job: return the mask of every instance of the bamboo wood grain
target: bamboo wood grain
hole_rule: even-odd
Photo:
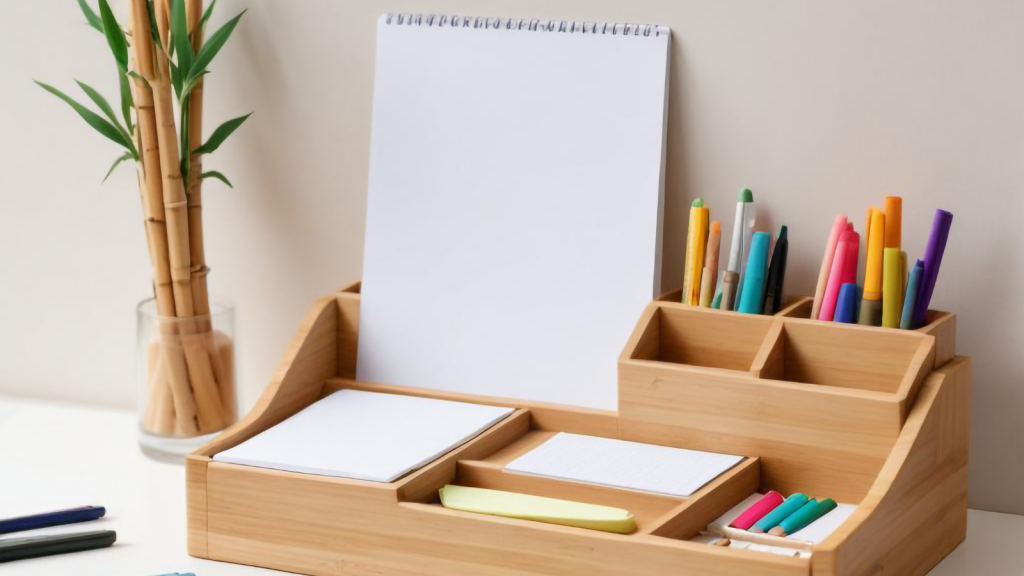
[[[824,385],[786,381],[789,337],[790,317],[757,318],[760,339],[751,338],[714,361],[733,367],[750,361],[746,370],[697,366],[641,358],[685,358],[685,354],[661,348],[690,345],[690,334],[664,335],[665,324],[678,332],[741,316],[708,310],[696,320],[678,304],[656,304],[646,309],[619,359],[620,411],[614,412],[354,381],[341,372],[353,373],[359,321],[343,324],[358,315],[358,285],[316,302],[257,407],[238,425],[201,449],[188,463],[190,553],[204,557],[314,575],[371,574],[444,576],[750,576],[921,575],[962,540],[966,513],[966,465],[969,407],[969,362],[958,358],[922,379],[915,397],[899,398],[914,385],[917,364],[927,373],[939,338],[910,334],[916,341],[898,341],[900,361],[865,369],[883,374],[887,392],[846,386],[843,374]],[[210,462],[209,456],[258,433],[322,396],[347,388],[515,407],[520,410],[499,425],[419,471],[388,485]],[[506,472],[504,465],[561,431],[748,455],[747,459],[687,500]],[[755,490],[824,493],[840,501],[860,504],[855,514],[805,560],[683,541]],[[642,529],[634,535],[619,535],[448,510],[436,504],[436,490],[448,481],[633,508]],[[797,349],[817,334],[796,322]],[[871,340],[865,333],[843,332],[862,344]],[[899,414],[904,403],[910,412],[905,421]]]
[[[337,350],[336,343],[337,321],[336,302],[333,296],[319,299],[303,320],[298,333],[293,339],[266,389],[247,416],[196,451],[198,455],[211,456],[251,437],[292,415],[320,398],[324,381],[337,372]]]
[[[337,375],[345,378],[356,379],[356,365],[358,354],[358,332],[360,317],[360,299],[359,292],[362,284],[358,282],[337,292],[338,326],[337,342],[338,350],[338,371]]]

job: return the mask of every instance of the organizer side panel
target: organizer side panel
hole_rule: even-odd
[[[338,323],[337,328],[337,376],[355,379],[358,353],[358,336],[360,317],[360,294],[356,292],[351,292],[346,289],[337,294]]]
[[[320,398],[324,382],[337,373],[337,304],[334,296],[319,299],[307,314],[297,334],[293,339],[258,402],[246,416],[219,436],[196,451],[196,455],[211,456],[248,439],[291,416]]]
[[[788,493],[794,492],[823,493],[843,502],[859,503],[875,479],[900,433],[899,402],[878,393],[844,389],[826,390],[814,386],[769,382],[749,377],[695,369],[672,369],[640,361],[620,361],[620,434],[622,439],[711,451],[762,457],[762,486]]]
[[[870,492],[854,515],[814,552],[812,563],[814,576],[919,576],[928,572],[965,538],[967,517],[967,486],[970,404],[970,361],[957,357],[926,380],[898,442]]]
[[[195,557],[208,558],[207,541],[208,536],[207,493],[207,468],[210,461],[209,457],[191,454],[186,457],[185,466],[186,472],[187,526],[187,548],[188,554]]]

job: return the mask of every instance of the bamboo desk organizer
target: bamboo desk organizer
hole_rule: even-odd
[[[187,458],[188,548],[192,556],[314,575],[477,576],[749,576],[912,576],[926,573],[966,537],[970,359],[954,356],[955,316],[934,311],[921,331],[903,331],[808,321],[809,299],[798,299],[773,318],[702,309],[660,299],[648,305],[619,359],[619,412],[605,411],[354,381],[360,298],[358,284],[316,302],[259,402],[243,420]],[[211,461],[212,456],[280,422],[327,394],[347,388],[511,406],[519,409],[481,435],[421,469],[388,484],[263,469]],[[745,455],[746,459],[687,499],[504,472],[503,465],[560,431]],[[788,494],[797,491],[859,505],[854,514],[805,559],[685,541],[753,492],[773,489]],[[635,513],[639,531],[624,535],[448,510],[439,505],[437,490],[448,483],[506,490],[625,508]]]

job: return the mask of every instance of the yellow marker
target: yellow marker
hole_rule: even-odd
[[[882,304],[882,285],[884,250],[884,215],[881,210],[874,209],[868,230],[867,251],[863,297],[858,324],[877,326],[881,324]]]
[[[630,534],[636,530],[636,523],[632,514],[627,510],[604,506],[495,490],[447,485],[440,490],[440,498],[443,506],[450,509],[591,529],[622,534]]]
[[[902,315],[903,297],[903,277],[900,252],[899,248],[884,248],[884,255],[883,297],[882,320],[882,327],[899,328]]]
[[[696,306],[699,305],[702,270],[704,265],[705,246],[709,230],[709,210],[705,208],[703,199],[699,198],[693,202],[691,207],[687,247],[686,267],[683,293],[682,298],[682,303]]]

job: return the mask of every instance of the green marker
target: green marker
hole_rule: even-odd
[[[769,532],[770,535],[785,536],[797,532],[823,516],[827,513],[836,508],[836,504],[834,500],[829,497],[821,501],[817,502],[812,500],[799,510],[783,521]]]
[[[753,533],[762,533],[767,532],[781,523],[785,519],[808,503],[809,500],[807,496],[801,493],[794,493],[781,504],[758,521],[749,531]]]

